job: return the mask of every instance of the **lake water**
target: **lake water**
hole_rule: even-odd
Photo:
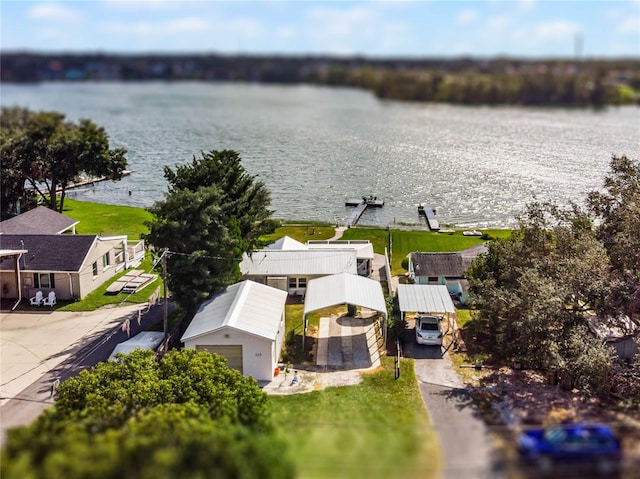
[[[274,86],[228,83],[48,83],[33,85],[2,85],[1,105],[63,112],[71,119],[88,118],[107,129],[112,147],[125,147],[132,175],[119,182],[107,182],[74,193],[78,199],[146,207],[163,198],[166,188],[162,166],[183,163],[203,151],[232,148],[240,153],[244,167],[265,182],[272,194],[275,218],[344,221],[351,209],[343,205],[346,198],[374,195],[385,200],[384,208],[366,211],[359,224],[418,223],[417,206],[421,203],[436,206],[439,222],[463,228],[505,227],[513,224],[514,218],[533,197],[565,205],[570,201],[582,202],[586,192],[601,187],[612,154],[625,154],[638,159],[640,136],[640,107],[622,107],[603,110],[505,107],[474,107],[382,101],[361,90],[300,86]]]

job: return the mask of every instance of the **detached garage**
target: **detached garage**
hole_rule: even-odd
[[[251,376],[260,381],[271,381],[277,364],[285,335],[284,308],[287,297],[286,292],[248,280],[230,286],[203,304],[194,317],[181,339],[186,347],[218,354],[226,358],[229,366],[240,371],[246,376]]]

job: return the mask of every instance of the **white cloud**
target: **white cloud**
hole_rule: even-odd
[[[185,5],[185,2],[161,0],[102,0],[103,5],[108,9],[120,11],[173,11],[183,9]]]
[[[184,17],[162,22],[147,22],[143,21],[137,22],[113,22],[102,26],[106,31],[117,34],[128,34],[140,36],[150,36],[171,33],[190,33],[206,31],[210,26],[208,22],[204,19],[196,17]]]
[[[83,16],[79,11],[57,3],[39,3],[30,8],[27,13],[28,17],[37,20],[44,20],[70,22],[81,20]]]
[[[619,22],[616,26],[616,31],[623,34],[630,33],[634,33],[637,35],[640,31],[640,19],[636,16],[631,16]]]
[[[473,23],[478,18],[478,14],[475,10],[469,9],[461,10],[456,17],[456,23],[463,25]]]
[[[527,12],[533,10],[535,6],[535,0],[519,0],[518,2],[519,10]]]
[[[511,24],[513,20],[511,16],[505,15],[500,15],[489,18],[487,22],[487,27],[491,29],[502,29],[506,27]]]
[[[287,26],[283,27],[280,27],[275,30],[275,36],[280,39],[287,40],[293,39],[297,34],[297,30],[293,27]]]
[[[263,31],[261,23],[255,19],[247,17],[241,18],[243,17],[224,22],[224,24],[219,25],[218,28],[227,31],[229,35],[234,35],[250,39],[254,39],[260,37]]]
[[[357,7],[343,10],[320,7],[311,9],[308,14],[311,26],[315,31],[323,36],[349,38],[355,35],[362,35],[363,32],[371,32],[373,28],[373,23],[378,19],[378,15],[376,11],[370,8],[362,7]]]
[[[580,25],[561,19],[539,24],[535,27],[534,32],[539,39],[543,41],[547,41],[562,40],[572,36],[581,31]]]

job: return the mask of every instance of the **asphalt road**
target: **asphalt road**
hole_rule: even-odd
[[[414,358],[416,374],[423,399],[439,439],[443,453],[443,462],[442,479],[498,479],[505,476],[500,463],[492,447],[492,440],[484,423],[477,415],[469,395],[451,362],[448,354],[442,355],[442,349],[438,346],[428,346],[418,345],[415,341],[415,328],[405,329],[404,356]]]
[[[163,319],[163,306],[159,304],[152,307],[149,311],[141,316],[140,325],[132,314],[129,330],[130,334],[123,330],[120,324],[113,328],[103,331],[100,335],[83,338],[86,342],[68,358],[45,374],[3,405],[0,409],[1,425],[0,446],[4,443],[6,430],[17,426],[26,425],[30,423],[47,408],[53,404],[53,391],[56,384],[76,375],[96,364],[107,359],[117,344],[126,340],[141,331],[150,329],[154,325]]]

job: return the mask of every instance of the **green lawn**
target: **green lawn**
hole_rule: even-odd
[[[302,243],[306,243],[309,240],[325,240],[334,236],[335,232],[334,227],[326,224],[308,223],[297,223],[294,225],[289,225],[285,224],[277,229],[272,235],[265,235],[262,239],[268,243],[271,243],[285,236],[288,236]]]
[[[363,374],[363,383],[353,386],[333,387],[302,394],[287,396],[270,396],[269,401],[274,421],[288,445],[288,452],[297,468],[299,478],[348,478],[387,479],[392,477],[428,479],[438,477],[441,463],[440,452],[436,434],[430,427],[429,419],[420,395],[414,371],[413,360],[403,359],[401,363],[401,377],[394,381],[393,358],[383,358],[384,367],[375,372]]]
[[[152,215],[144,209],[135,207],[111,205],[81,201],[66,198],[63,214],[79,221],[76,230],[78,234],[127,235],[131,241],[139,239],[141,234],[149,233],[144,222],[152,220]]]
[[[153,273],[158,274],[158,278],[143,289],[133,294],[122,293],[114,294],[106,294],[106,288],[118,278],[124,275],[127,271],[123,271],[104,283],[103,285],[90,293],[82,300],[74,302],[67,302],[61,301],[59,306],[55,309],[62,311],[93,311],[103,306],[112,305],[141,304],[147,302],[156,289],[160,287],[160,295],[162,295],[162,283],[160,275],[157,271],[152,271],[150,255],[147,254],[145,259],[137,269],[143,269],[145,273]]]
[[[406,271],[401,265],[402,260],[411,252],[456,252],[485,242],[482,238],[473,236],[464,236],[460,230],[453,233],[440,233],[428,231],[391,229],[391,264],[392,274],[397,275],[402,274]],[[345,231],[342,239],[367,239],[372,242],[375,252],[383,254],[385,247],[389,248],[389,233],[386,229],[364,228],[352,228]],[[510,234],[510,230],[492,230],[481,230],[487,233],[492,237],[506,237]]]

